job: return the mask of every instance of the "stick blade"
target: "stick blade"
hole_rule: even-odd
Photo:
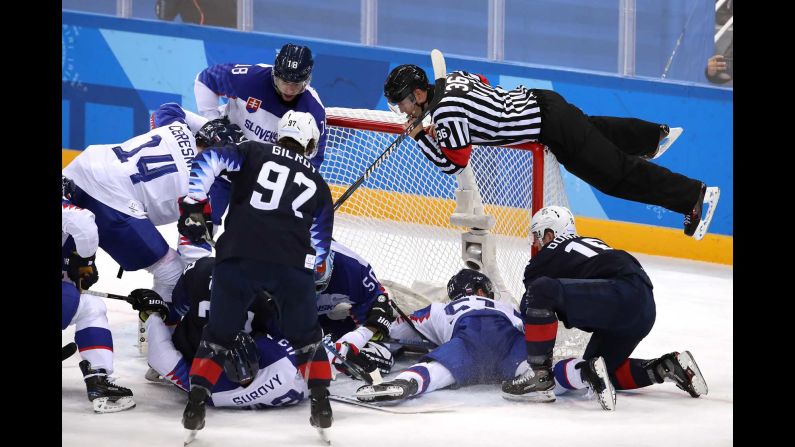
[[[446,65],[444,57],[440,50],[434,48],[431,52],[431,57],[434,74],[434,78],[437,80],[441,79],[446,78],[447,73],[446,69]]]
[[[62,361],[64,361],[73,355],[77,350],[77,345],[73,342],[71,342],[66,345],[62,347]]]

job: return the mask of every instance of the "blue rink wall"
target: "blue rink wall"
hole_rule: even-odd
[[[240,32],[233,30],[145,20],[127,19],[64,11],[62,15],[62,148],[80,150],[90,144],[120,142],[148,129],[149,112],[164,102],[175,101],[194,111],[193,82],[196,74],[208,65],[222,62],[251,63],[272,63],[278,49],[287,41],[310,45],[315,55],[315,67],[312,83],[326,106],[387,109],[382,94],[383,80],[391,68],[402,63],[414,63],[431,71],[429,54],[281,35]],[[710,229],[711,234],[731,236],[733,231],[733,92],[728,89],[691,84],[627,78],[590,72],[568,71],[445,55],[448,71],[460,69],[483,74],[493,83],[509,89],[518,85],[553,89],[591,115],[629,116],[684,127],[684,134],[659,162],[669,169],[720,187],[721,199]],[[564,180],[571,207],[576,215],[599,220],[611,220],[681,230],[682,216],[660,208],[608,197],[565,171]]]

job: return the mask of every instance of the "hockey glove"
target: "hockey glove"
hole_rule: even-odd
[[[146,321],[150,314],[157,312],[161,318],[165,321],[169,312],[167,305],[157,292],[149,289],[135,289],[130,294],[128,300],[131,302],[133,309],[139,311],[139,317],[142,322]]]
[[[75,250],[65,261],[67,268],[67,276],[77,285],[80,290],[86,290],[98,281],[98,272],[95,263],[95,255],[85,258],[81,257]]]
[[[211,242],[212,236],[211,206],[207,198],[198,202],[186,196],[178,199],[180,213],[180,217],[178,223],[178,230],[180,234],[186,237],[195,244],[199,244],[205,241]]]
[[[388,336],[391,325],[395,318],[393,309],[389,303],[389,298],[383,294],[377,297],[370,310],[367,315],[367,318],[363,325],[375,329],[375,333],[384,336]]]
[[[360,368],[366,373],[370,373],[376,370],[379,367],[365,355],[354,345],[345,342],[340,343],[336,343],[335,347],[347,361]],[[349,369],[339,358],[335,356],[332,362],[337,370],[346,375],[355,379],[364,380],[359,375]]]
[[[359,351],[361,355],[365,357],[374,365],[378,368],[383,375],[389,374],[395,362],[393,354],[384,344],[376,342],[370,341]]]
[[[236,124],[230,124],[228,117],[225,117],[207,121],[195,135],[197,145],[208,147],[217,146],[222,146],[229,143],[233,143],[237,144],[246,140],[240,127]]]

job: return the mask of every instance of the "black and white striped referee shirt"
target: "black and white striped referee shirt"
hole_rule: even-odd
[[[540,132],[541,116],[539,105],[530,90],[521,85],[509,92],[500,87],[492,87],[484,77],[463,71],[456,71],[448,74],[445,92],[437,108],[432,114],[432,120],[436,129],[436,140],[430,135],[422,131],[416,137],[419,146],[427,158],[447,174],[457,174],[465,168],[469,160],[473,144],[491,146],[502,146],[537,141]]]

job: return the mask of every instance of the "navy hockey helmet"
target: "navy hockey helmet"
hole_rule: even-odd
[[[221,146],[228,143],[239,143],[246,140],[240,127],[236,124],[230,124],[229,119],[225,117],[220,119],[211,120],[204,124],[201,129],[197,132],[195,136],[197,144],[207,147],[216,146]]]
[[[279,52],[275,60],[273,71],[275,77],[289,83],[301,83],[308,84],[310,80],[314,63],[311,50],[305,46],[288,43],[283,46]]]
[[[256,343],[250,334],[240,331],[236,336],[232,346],[226,353],[226,358],[224,364],[224,371],[230,381],[246,386],[251,383],[256,376],[259,370],[259,354]]]
[[[315,273],[315,284],[317,293],[322,293],[327,288],[330,281],[334,265],[334,259],[335,251],[331,250],[324,263],[316,268]]]
[[[384,83],[384,95],[389,103],[395,104],[399,103],[413,92],[417,88],[428,90],[429,86],[428,78],[424,70],[416,65],[408,64],[404,64],[398,66],[390,72]]]
[[[489,298],[494,298],[494,288],[490,279],[481,272],[471,269],[462,269],[449,280],[447,287],[447,293],[450,300],[455,300],[461,297],[475,295],[478,289],[483,289]]]

